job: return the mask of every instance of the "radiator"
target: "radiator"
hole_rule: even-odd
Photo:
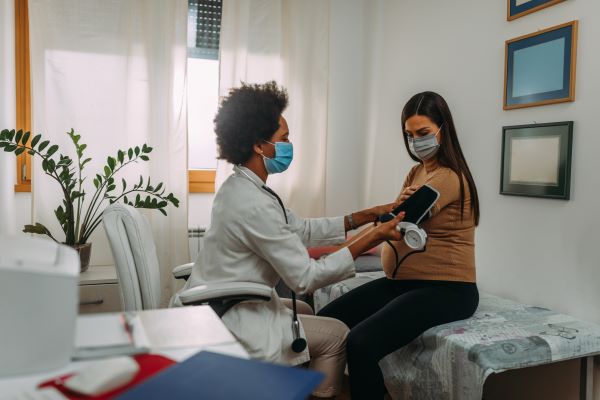
[[[199,253],[203,247],[203,240],[206,229],[205,227],[189,227],[188,232],[189,250],[191,262],[195,262],[196,258],[197,258]]]

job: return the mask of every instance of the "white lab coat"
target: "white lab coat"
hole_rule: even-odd
[[[264,284],[273,288],[272,299],[268,301],[249,301],[237,304],[225,314],[222,320],[247,350],[252,357],[273,362],[295,365],[309,361],[308,349],[301,353],[291,351],[291,344],[293,340],[291,311],[283,304],[274,289],[280,278],[293,290],[301,294],[353,276],[355,271],[353,258],[347,247],[319,260],[310,259],[306,247],[338,244],[345,240],[344,217],[303,219],[286,209],[289,224],[285,223],[282,209],[275,197],[262,188],[263,181],[246,167],[235,167],[234,174],[225,181],[215,197],[212,210],[212,222],[204,237],[204,246],[195,263],[192,274],[184,289],[209,282],[246,281]]]

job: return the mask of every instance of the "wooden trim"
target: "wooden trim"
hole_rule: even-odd
[[[31,98],[29,40],[28,0],[14,0],[15,16],[15,68],[16,90],[16,128],[26,131],[31,131]],[[17,183],[14,188],[16,192],[31,192],[31,156],[26,152],[17,157]]]
[[[548,2],[535,7],[528,10],[511,16],[510,13],[510,1],[512,0],[507,0],[507,21],[511,21],[513,20],[543,9],[565,1],[566,0],[552,0]]]
[[[188,173],[189,193],[215,193],[215,182],[216,170],[189,170]]]
[[[578,20],[572,21],[538,31],[505,41],[505,66],[504,85],[503,108],[505,110],[510,110],[514,109],[532,107],[544,105],[575,101],[576,69],[576,61],[578,37]],[[552,99],[522,104],[507,105],[508,48],[511,43],[556,30],[563,28],[568,26],[572,26],[571,50],[570,61],[569,93],[568,97],[556,99]]]

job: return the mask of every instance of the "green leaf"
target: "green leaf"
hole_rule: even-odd
[[[131,160],[133,156],[133,150],[134,149],[130,148],[128,150],[128,159]]]
[[[162,208],[159,208],[159,211],[165,216],[167,216],[167,212]]]
[[[8,129],[2,129],[4,130],[0,131],[0,140],[4,140],[4,139],[8,134],[9,133]]]
[[[20,147],[16,149],[14,153],[15,153],[16,157],[17,156],[23,153],[26,149],[25,147]]]
[[[4,148],[5,146],[9,145],[9,142],[0,142],[0,148]]]
[[[160,182],[155,189],[155,192],[161,191],[159,190],[162,188],[163,184],[164,183]]]
[[[35,151],[34,150],[30,150],[29,149],[28,154],[33,156],[34,154],[35,156]]]
[[[12,141],[15,135],[15,130],[13,129],[14,130],[10,130],[7,137],[9,141]]]
[[[112,172],[113,171],[114,171],[116,164],[116,160],[112,157],[109,156],[107,159],[107,163]]]
[[[143,184],[143,178],[140,174],[140,177],[139,182],[137,186],[138,188],[142,186]]]
[[[13,152],[16,148],[17,150],[17,146],[13,144],[8,144],[8,145],[4,147],[4,151],[7,152]]]
[[[104,169],[105,177],[109,177],[111,173],[111,171],[109,167],[108,166],[104,166]]]
[[[141,155],[140,158],[144,161],[148,161],[149,159],[149,157],[145,155]]]
[[[81,144],[83,145],[79,146],[79,150],[82,154],[83,152],[87,147],[87,144]]]
[[[95,178],[93,181],[93,183],[96,189],[99,187],[99,181]]]
[[[122,150],[118,150],[118,155],[117,157],[120,164],[122,164],[124,160],[124,155],[125,155],[123,151]]]
[[[109,185],[107,189],[107,192],[110,192],[115,189],[116,186],[114,185]]]
[[[127,204],[129,203],[128,200],[127,196],[124,196],[124,203]]]
[[[49,142],[47,139],[46,141],[44,141],[39,145],[38,150],[40,152],[41,152],[48,146]]]
[[[36,135],[35,135],[32,140],[31,145],[32,148],[36,148],[35,147],[41,138],[43,136],[40,134]]]
[[[153,147],[147,147],[146,149],[146,153],[150,153],[153,149]]]
[[[23,135],[23,131],[22,130],[18,130],[14,139],[16,140],[14,140],[17,144],[20,143],[20,141]]]
[[[43,159],[42,164],[42,168],[46,173],[48,170],[48,161],[47,159]]]
[[[46,154],[46,157],[51,157],[58,149],[59,148],[58,145],[52,145],[48,150]]]
[[[136,156],[138,156],[140,152],[140,149],[137,145],[134,150]]]
[[[88,159],[83,160],[80,167],[82,170],[85,165],[86,164],[90,161],[91,161],[91,158],[86,158]]]
[[[25,225],[23,231],[23,232],[28,233],[43,234],[47,235],[53,239],[54,241],[55,239],[54,238],[49,231],[45,226],[39,223],[34,224],[36,225]]]
[[[122,178],[122,191],[125,191],[126,187],[126,182],[124,178]]]
[[[50,159],[48,161],[48,170],[50,173],[54,172],[56,167],[55,162],[54,160]]]
[[[24,146],[25,145],[27,144],[30,137],[30,132],[25,132],[22,139],[21,138],[21,142]]]
[[[96,175],[96,179],[100,182],[98,183],[102,183],[103,180],[101,175],[97,174]]]

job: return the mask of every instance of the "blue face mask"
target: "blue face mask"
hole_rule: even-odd
[[[275,155],[272,159],[263,155],[263,159],[266,169],[269,174],[281,173],[288,169],[293,159],[293,147],[292,143],[288,142],[277,142],[273,143],[268,141],[264,141],[275,146]]]

